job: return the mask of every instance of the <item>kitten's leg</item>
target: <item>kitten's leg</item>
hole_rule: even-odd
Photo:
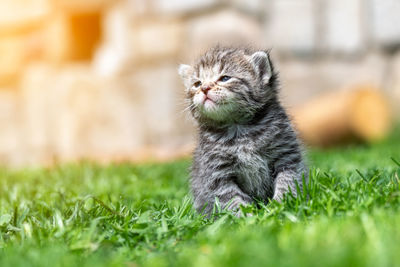
[[[274,182],[274,192],[273,199],[280,202],[283,198],[286,193],[290,190],[295,197],[297,196],[297,184],[301,191],[303,187],[303,176],[306,183],[308,179],[307,169],[302,160],[302,156],[300,151],[296,145],[292,147],[286,148],[284,147],[279,150],[280,153],[277,160],[274,162],[273,167],[276,174]]]
[[[222,208],[230,210],[236,212],[240,211],[240,205],[246,206],[252,203],[252,198],[245,193],[239,188],[237,184],[232,181],[222,180],[223,181],[215,180],[212,183],[207,185],[207,186],[211,193],[207,197],[207,202],[208,204],[205,212],[209,214],[211,213],[216,199],[217,197]],[[241,216],[240,212],[236,215]]]
[[[301,189],[302,187],[302,181],[299,173],[293,170],[285,170],[278,173],[275,179],[274,194],[273,199],[278,201],[279,203],[283,198],[284,194],[288,193],[290,189],[294,196],[297,196],[297,189],[295,180],[296,181],[297,179],[298,185]]]
[[[220,202],[223,208],[225,208],[232,211],[236,214],[237,218],[243,215],[240,209],[240,206],[243,206],[250,205],[252,201],[251,197],[246,194],[234,183],[230,183],[216,192],[216,195]]]

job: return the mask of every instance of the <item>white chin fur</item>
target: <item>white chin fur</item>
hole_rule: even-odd
[[[208,99],[206,101],[205,99],[204,106],[205,110],[208,111],[215,109],[216,105],[214,102]]]

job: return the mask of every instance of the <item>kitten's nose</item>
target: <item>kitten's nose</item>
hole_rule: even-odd
[[[212,88],[211,87],[210,85],[205,85],[201,87],[201,91],[205,94],[207,95],[208,91]]]

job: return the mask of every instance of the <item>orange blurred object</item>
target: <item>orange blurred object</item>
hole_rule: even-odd
[[[305,104],[291,111],[295,124],[303,139],[307,144],[324,146],[338,144],[356,140],[361,141],[371,142],[379,140],[385,137],[390,130],[392,122],[391,117],[391,113],[388,102],[382,92],[376,88],[368,86],[358,86],[349,90],[329,93],[316,97]]]

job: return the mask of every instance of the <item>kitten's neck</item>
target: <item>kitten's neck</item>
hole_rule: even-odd
[[[267,115],[271,113],[271,111],[279,109],[279,103],[276,99],[275,101],[269,101],[267,102],[256,111],[253,116],[247,124],[248,125],[257,125],[263,122],[264,118],[266,118]]]
[[[239,132],[243,129],[249,129],[257,127],[257,126],[265,124],[265,120],[269,114],[275,110],[280,110],[282,109],[277,99],[271,99],[268,101],[259,108],[257,110],[251,117],[243,121],[226,123],[209,123],[199,124],[199,129],[200,133],[207,132],[211,134],[224,135],[232,135],[232,132]]]

